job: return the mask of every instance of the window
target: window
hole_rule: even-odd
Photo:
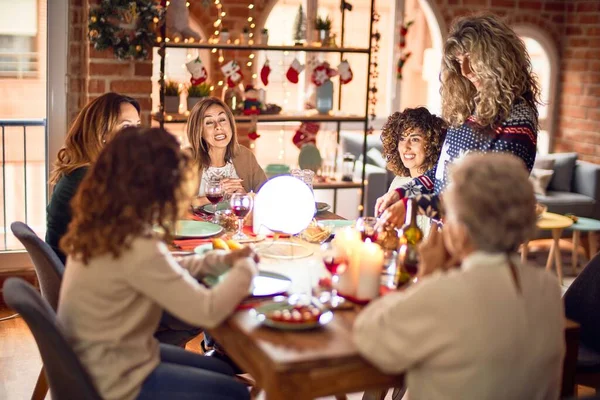
[[[17,2],[9,0],[0,0],[0,9],[11,11],[0,14],[0,78],[33,78],[37,77],[39,57],[36,44],[38,37],[38,25],[37,0],[21,0]]]

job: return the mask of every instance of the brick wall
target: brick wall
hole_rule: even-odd
[[[488,10],[505,17],[510,24],[524,23],[538,27],[548,33],[555,41],[561,60],[560,80],[557,103],[557,130],[554,143],[556,151],[577,151],[581,158],[600,164],[600,0],[429,0],[436,4],[448,27],[456,17],[476,11]],[[95,0],[71,0],[70,55],[69,116],[73,117],[77,110],[90,99],[108,90],[115,90],[132,96],[140,101],[144,110],[144,123],[149,121],[151,83],[151,61],[139,62],[126,62],[115,60],[109,52],[97,52],[89,48],[86,36],[86,23],[89,4]],[[250,0],[223,1],[223,9],[227,14],[222,25],[230,30],[232,37],[248,24]],[[217,11],[212,0],[208,8],[204,8],[201,1],[193,1],[190,7],[190,13],[200,24],[205,34],[212,32]],[[253,13],[257,32],[261,29],[268,14],[278,0],[257,0]],[[213,57],[211,61],[213,74],[220,74],[218,61]],[[237,52],[237,61],[245,61],[245,53]],[[251,77],[251,70],[244,64],[244,76]]]

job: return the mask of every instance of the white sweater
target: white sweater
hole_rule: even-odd
[[[238,260],[222,282],[212,289],[208,289],[198,283],[195,278],[209,273],[218,274],[227,269],[220,254],[209,254],[205,257],[195,256],[182,258],[179,263],[173,258],[164,244],[155,239],[147,238],[136,238],[130,249],[125,251],[116,260],[109,254],[93,258],[86,266],[69,256],[61,288],[58,317],[67,337],[94,382],[103,399],[136,399],[144,380],[160,362],[158,342],[153,336],[158,326],[163,309],[191,325],[211,328],[221,323],[249,293],[252,279],[257,271],[255,263],[250,258]]]
[[[387,295],[366,307],[356,320],[354,328],[354,340],[362,355],[383,371],[390,373],[407,372],[406,378],[411,400],[430,399],[558,399],[560,390],[562,365],[564,354],[564,317],[560,288],[555,277],[541,269],[520,265],[517,257],[511,258],[517,268],[522,292],[517,291],[505,254],[475,252],[463,261],[462,269],[446,273],[435,273],[405,291]]]

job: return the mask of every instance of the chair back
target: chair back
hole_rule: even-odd
[[[7,305],[20,314],[27,324],[35,339],[43,361],[44,367],[49,383],[52,400],[70,399],[101,400],[100,396],[96,390],[90,377],[62,333],[55,314],[47,302],[41,297],[33,286],[19,278],[8,278],[3,286],[4,298]]]
[[[598,311],[600,308],[600,253],[593,257],[569,287],[563,298],[565,307],[565,313],[566,317],[580,324],[580,338],[581,344],[600,352],[600,315]]]
[[[33,262],[39,282],[41,290],[43,296],[54,310],[57,310],[61,282],[64,272],[64,265],[49,245],[39,238],[29,226],[22,222],[17,222],[11,223],[11,229],[13,233],[24,246]]]

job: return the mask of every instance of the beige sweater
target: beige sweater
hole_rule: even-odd
[[[460,399],[555,399],[559,397],[564,346],[564,318],[560,287],[555,277],[544,270],[520,265],[517,256],[512,259],[518,270],[521,292],[517,292],[505,254],[477,252],[468,256],[463,262],[462,269],[443,274],[435,273],[405,291],[387,295],[368,305],[355,320],[354,340],[362,355],[382,370],[389,373],[407,372],[406,380],[411,400]]]
[[[159,363],[159,349],[157,340],[153,336],[164,309],[189,324],[210,328],[219,325],[249,293],[252,279],[257,271],[254,261],[247,259],[238,260],[222,282],[210,291],[193,279],[209,273],[218,274],[226,270],[221,254],[210,253],[204,257],[196,256],[182,258],[178,263],[172,256],[164,244],[153,238],[137,238],[132,242],[132,247],[115,260],[110,254],[94,258],[86,265],[69,257],[61,289],[58,317],[66,335],[83,364],[87,369],[102,397],[106,399],[132,399],[136,398],[145,379]]]

